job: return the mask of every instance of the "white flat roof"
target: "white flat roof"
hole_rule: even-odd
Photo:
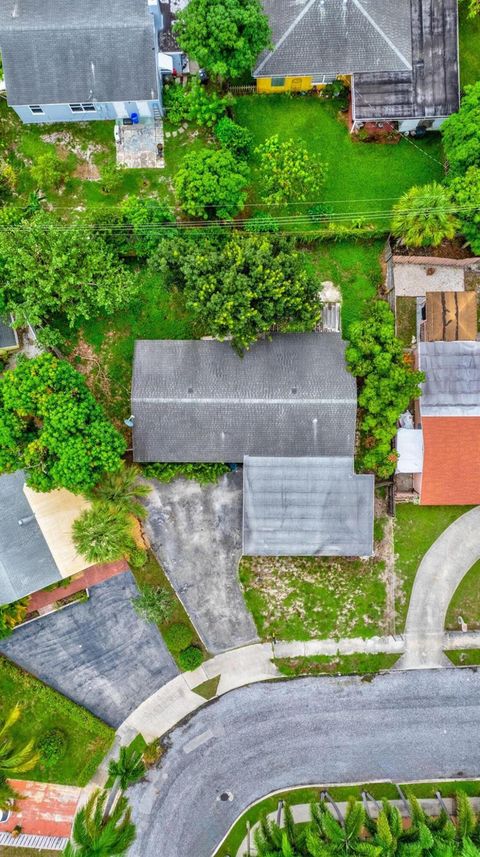
[[[397,451],[399,456],[396,469],[396,473],[409,473],[407,474],[420,473],[423,471],[423,433],[421,429],[410,429],[400,428],[397,433],[396,445]]]

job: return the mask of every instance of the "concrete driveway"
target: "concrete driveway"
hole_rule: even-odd
[[[478,725],[480,714],[480,672],[454,669],[385,674],[368,683],[358,678],[309,678],[292,681],[256,684],[229,693],[202,709],[169,734],[169,748],[159,768],[149,772],[146,780],[129,790],[138,835],[128,857],[185,856],[208,857],[236,819],[248,805],[271,791],[296,785],[359,782],[388,779],[400,782],[410,780],[478,776],[480,764]],[[233,801],[219,800],[223,791],[233,792]]]
[[[209,651],[215,654],[257,640],[254,622],[245,604],[238,580],[238,565],[241,555],[242,503],[242,472],[225,474],[216,484],[201,485],[194,481],[179,479],[167,484],[152,480],[153,489],[146,501],[148,512],[146,531],[158,560],[164,568]]]
[[[40,619],[16,630],[11,636],[0,643],[0,652],[25,669],[86,708],[115,728],[149,695],[177,675],[178,671],[156,627],[140,619],[131,605],[131,600],[138,592],[133,576],[129,570],[91,588],[89,600]]]

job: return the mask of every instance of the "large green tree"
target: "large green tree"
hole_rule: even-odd
[[[391,448],[391,441],[395,435],[398,417],[409,407],[410,401],[420,395],[419,383],[424,379],[423,373],[413,370],[405,359],[402,343],[395,337],[394,316],[386,302],[378,300],[373,302],[365,319],[353,323],[349,330],[350,344],[345,353],[349,369],[360,381],[359,395],[361,448],[359,463],[363,469],[373,471],[383,478],[387,478],[394,473],[397,455]]]
[[[266,202],[272,204],[279,204],[295,201],[318,201],[318,196],[325,180],[326,166],[317,155],[311,155],[305,147],[297,141],[290,139],[281,142],[278,135],[274,135],[254,150],[259,160],[259,167],[263,197]]]
[[[447,118],[442,125],[441,130],[445,154],[448,160],[450,171],[455,175],[461,175],[470,166],[480,166],[480,80],[474,84],[465,87],[465,91],[461,103],[460,110]]]
[[[206,219],[213,217],[227,219],[235,217],[242,209],[247,197],[246,185],[247,187],[248,167],[244,162],[240,161],[228,150],[208,148],[198,152],[193,151],[186,155],[174,179],[176,192],[182,209],[191,216]]]
[[[480,255],[480,167],[471,166],[462,176],[456,177],[451,184],[451,189],[454,199],[461,230],[476,255]]]
[[[459,224],[454,212],[451,190],[435,182],[427,185],[410,188],[399,200],[394,206],[391,229],[394,236],[399,238],[403,244],[413,247],[432,246],[437,246],[446,238],[450,239],[454,237]]]
[[[262,9],[260,0],[191,0],[187,7],[177,15],[175,29],[180,47],[202,67],[215,77],[235,78],[251,70],[259,54],[270,45],[271,36],[268,19]]]
[[[97,484],[103,474],[117,470],[121,464],[121,458],[126,446],[122,437],[107,420],[102,408],[97,404],[82,375],[66,362],[45,353],[33,359],[20,358],[15,368],[4,372],[0,379],[0,472],[13,472],[22,466],[26,471],[27,483],[36,490],[45,491],[60,487],[79,493],[87,491]]]
[[[89,225],[66,225],[56,221],[42,212],[27,221],[0,230],[0,293],[8,309],[12,311],[20,322],[43,326],[54,314],[63,314],[71,326],[81,319],[111,313],[128,304],[137,292],[136,278],[124,266],[105,242]]]
[[[223,239],[174,236],[163,244],[152,264],[162,267],[173,283],[184,287],[187,307],[197,320],[202,329],[221,340],[232,336],[234,346],[239,350],[247,348],[259,336],[272,330],[276,325],[278,329],[312,330],[319,319],[318,283],[307,271],[302,257],[291,240],[285,237],[236,232]]]

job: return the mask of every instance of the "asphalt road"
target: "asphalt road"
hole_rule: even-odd
[[[366,683],[357,678],[321,678],[256,684],[230,693],[200,710],[169,734],[170,747],[159,768],[149,773],[147,780],[129,790],[137,828],[137,839],[128,857],[209,857],[234,820],[248,804],[272,790],[300,784],[448,778],[480,775],[480,743],[477,738],[480,719],[480,673],[473,670],[423,670],[388,674]],[[218,796],[225,790],[233,792],[233,801],[222,802]]]

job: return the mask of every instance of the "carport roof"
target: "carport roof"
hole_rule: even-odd
[[[244,460],[244,492],[243,551],[245,555],[288,556],[369,556],[373,554],[373,521],[374,477],[370,475],[355,475],[353,457],[320,457],[280,458],[246,456]]]
[[[353,455],[356,412],[356,382],[345,366],[345,345],[339,334],[330,333],[276,334],[272,339],[258,341],[240,358],[229,342],[209,341],[136,341],[132,393],[132,413],[135,418],[133,437],[134,459],[141,462],[242,462],[244,455],[320,455],[343,456]]]
[[[61,579],[59,572],[23,491],[24,477],[23,470],[0,476],[0,605],[10,603]],[[24,518],[28,520],[20,527],[18,521]]]

